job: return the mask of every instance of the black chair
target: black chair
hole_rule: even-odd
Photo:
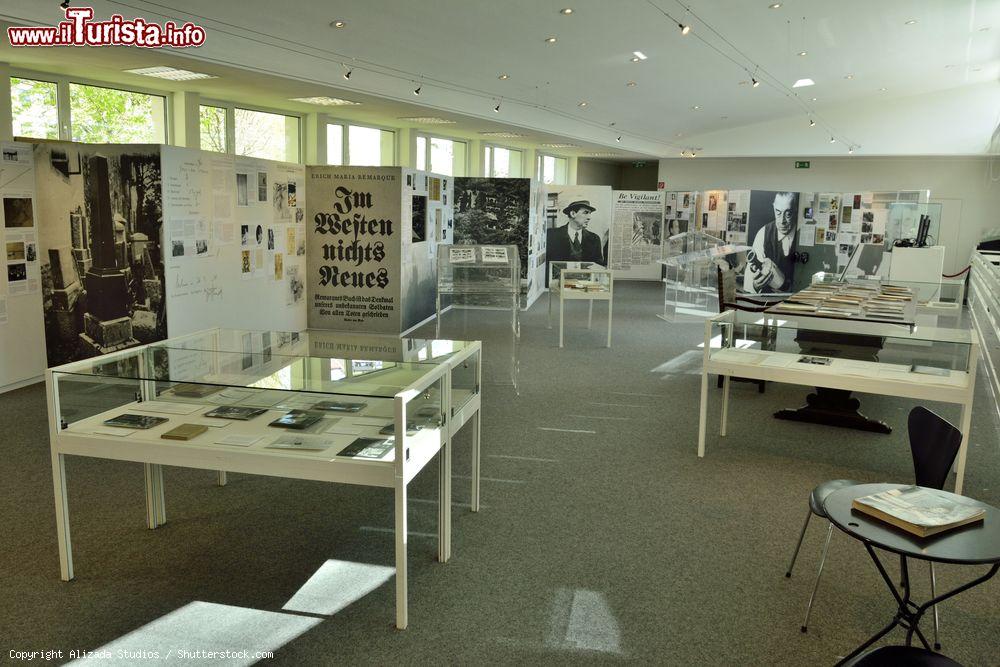
[[[924,407],[918,406],[911,410],[908,419],[908,432],[916,485],[938,489],[943,488],[962,441],[962,433],[950,423]],[[785,576],[790,577],[811,517],[827,518],[823,505],[826,497],[836,490],[859,483],[852,480],[840,479],[822,483],[813,489],[809,499],[809,511]],[[801,627],[801,632],[806,632],[811,611],[823,569],[834,526],[830,522],[815,581],[807,606],[805,619]],[[936,604],[934,610],[934,628],[935,648],[941,648],[938,640],[939,618]],[[934,564],[930,562],[931,598],[936,597],[936,581]]]
[[[921,648],[909,646],[884,646],[860,655],[844,665],[844,667],[962,667],[959,663],[943,655]]]

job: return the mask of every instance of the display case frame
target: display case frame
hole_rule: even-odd
[[[436,457],[439,464],[438,560],[445,563],[451,556],[451,444],[454,434],[467,423],[473,426],[473,511],[478,511],[479,489],[481,380],[481,343],[471,340],[437,359],[403,361],[389,370],[396,373],[394,381],[383,374],[376,392],[354,387],[335,390],[338,380],[308,379],[308,368],[331,368],[330,357],[302,355],[304,335],[288,351],[271,350],[261,369],[243,376],[273,377],[272,369],[291,359],[303,374],[289,390],[205,375],[199,380],[194,371],[180,372],[178,363],[197,369],[190,359],[221,359],[220,369],[244,354],[219,349],[210,342],[223,331],[217,328],[48,369],[45,373],[61,579],[70,581],[74,575],[65,464],[67,455],[144,463],[147,526],[153,530],[167,521],[162,465],[219,471],[223,471],[389,488],[394,490],[396,590],[396,628],[407,627],[407,485]],[[314,400],[315,396],[366,398],[379,409],[380,423],[392,423],[392,452],[376,460],[339,456],[343,449],[363,437],[378,438],[376,425],[345,428],[346,434],[315,430],[299,439],[327,436],[334,443],[320,453],[270,448],[293,430],[267,429],[270,419],[287,397],[289,402]],[[217,431],[259,440],[249,445],[230,446],[217,443],[213,429],[188,441],[162,439],[163,431],[184,421],[205,422],[206,413],[221,403],[185,398],[199,412],[164,412],[164,403],[172,403],[171,410],[181,409],[175,390],[178,385],[220,387],[217,393],[252,388],[279,395],[278,407],[251,421],[235,421]],[[70,381],[81,381],[104,388],[115,386],[112,409],[99,405],[88,414],[70,422],[65,407],[73,401]],[[105,418],[123,413],[167,416],[167,424],[120,435],[103,426]],[[467,375],[460,402],[453,402],[453,375],[460,369]],[[419,405],[438,411],[419,427],[409,426]],[[377,347],[379,336],[372,336],[371,344]]]
[[[588,330],[592,325],[594,301],[607,301],[608,305],[606,347],[610,348],[612,338],[613,292],[614,282],[613,271],[595,263],[554,261],[550,263],[548,325],[551,329],[552,298],[554,293],[559,300],[559,348],[564,347],[565,300],[588,300]]]
[[[720,435],[725,437],[727,429],[730,378],[735,377],[956,404],[960,407],[960,427],[963,437],[956,464],[956,493],[961,493],[964,479],[977,367],[980,352],[979,343],[967,326],[945,327],[905,325],[870,321],[850,321],[784,314],[754,313],[733,310],[721,313],[705,321],[699,431],[697,451],[699,457],[705,457],[709,375],[724,377]],[[827,336],[837,338],[839,342],[829,344],[824,352],[827,363],[806,361],[814,352],[789,352],[779,349],[792,333],[797,344],[803,331],[812,334],[812,338]],[[774,346],[767,350],[752,349],[757,345],[750,336],[741,336],[740,331],[749,326],[774,330]],[[870,358],[872,348],[885,349],[898,346],[894,353],[898,364]],[[913,362],[913,354],[932,358],[931,364],[945,373],[929,374],[926,368]]]

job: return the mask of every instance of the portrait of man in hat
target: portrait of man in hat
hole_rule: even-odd
[[[562,210],[567,219],[566,224],[547,230],[547,260],[552,261],[576,261],[595,262],[603,266],[606,265],[601,237],[587,229],[592,215],[596,208],[592,206],[588,200],[578,200],[572,202]]]

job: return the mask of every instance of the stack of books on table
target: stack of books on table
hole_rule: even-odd
[[[852,503],[853,509],[888,523],[920,537],[927,537],[972,523],[983,520],[985,513],[984,509],[962,501],[963,497],[924,487],[910,486],[898,489],[894,489],[854,499]]]

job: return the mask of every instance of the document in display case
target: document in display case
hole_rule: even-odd
[[[450,558],[451,445],[454,434],[466,424],[472,425],[473,511],[477,511],[479,498],[481,346],[477,341],[428,340],[319,331],[271,332],[213,329],[51,368],[46,374],[61,573],[64,581],[74,578],[66,485],[65,457],[71,455],[145,463],[147,524],[154,529],[166,521],[162,465],[216,470],[225,484],[224,471],[390,488],[395,490],[397,627],[406,628],[406,528],[407,484],[435,458],[439,461],[439,561]]]
[[[490,364],[484,368],[484,374],[489,381],[513,386],[517,390],[519,365],[518,351],[520,332],[520,261],[517,245],[454,245],[442,247],[438,255],[438,277],[436,311],[436,337],[480,338],[486,335],[486,330],[496,331],[498,327],[509,327],[510,336],[491,353]]]

